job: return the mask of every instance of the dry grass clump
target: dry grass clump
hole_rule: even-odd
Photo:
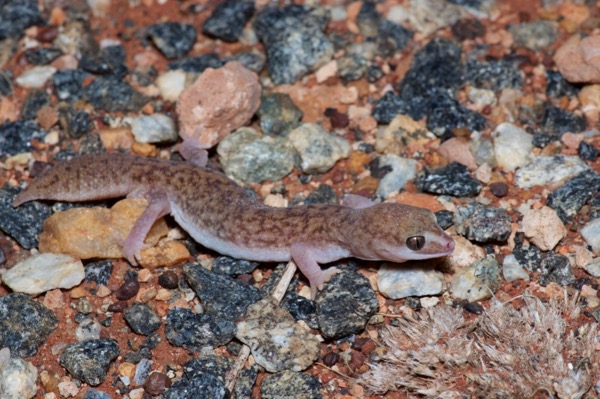
[[[371,369],[360,377],[359,382],[375,393],[383,393],[392,390],[402,390],[416,397],[435,398],[461,398],[465,396],[485,398],[531,398],[538,394],[565,399],[600,397],[600,335],[596,324],[585,324],[574,330],[569,328],[568,320],[579,316],[576,298],[572,303],[545,303],[536,298],[525,295],[525,305],[518,310],[510,303],[505,304],[495,301],[485,314],[473,321],[465,322],[460,309],[442,307],[421,312],[418,319],[399,319],[398,327],[387,327],[381,334],[387,350],[378,363],[370,365]]]

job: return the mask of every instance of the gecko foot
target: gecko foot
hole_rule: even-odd
[[[324,270],[316,276],[309,280],[311,291],[311,300],[315,300],[318,291],[322,290],[325,283],[329,281],[334,275],[341,272],[341,270],[335,267],[331,267],[331,268]]]

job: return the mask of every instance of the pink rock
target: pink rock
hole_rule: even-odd
[[[468,142],[459,138],[451,138],[440,145],[438,152],[450,161],[454,161],[462,164],[468,167],[472,171],[476,169],[477,165],[474,157],[470,150]]]
[[[227,63],[224,67],[216,69],[208,68],[200,75],[194,83],[183,91],[177,101],[177,110],[179,121],[180,135],[183,140],[180,150],[183,156],[187,159],[195,156],[198,150],[204,150],[212,147],[234,130],[244,125],[253,115],[260,105],[261,89],[257,75],[234,60]]]
[[[567,80],[571,82],[600,83],[600,35],[590,36],[583,39],[577,34],[565,42],[555,53],[554,60],[557,65],[560,72]]]

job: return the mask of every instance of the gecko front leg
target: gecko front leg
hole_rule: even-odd
[[[290,254],[293,260],[303,274],[309,281],[311,292],[311,300],[316,298],[317,291],[323,289],[323,285],[334,275],[340,272],[340,270],[334,267],[332,267],[326,270],[322,270],[311,252],[311,246],[303,243],[294,243],[290,249]]]
[[[171,209],[166,193],[163,190],[154,188],[140,193],[135,193],[133,197],[144,197],[148,202],[148,206],[137,220],[134,225],[124,243],[122,252],[124,257],[133,265],[137,265],[136,258],[140,259],[144,241],[153,224],[161,217],[169,213]]]

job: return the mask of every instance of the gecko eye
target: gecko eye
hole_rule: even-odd
[[[425,244],[425,237],[423,236],[411,236],[413,237],[409,237],[406,241],[406,244],[408,248],[414,251],[417,251],[423,248]]]

